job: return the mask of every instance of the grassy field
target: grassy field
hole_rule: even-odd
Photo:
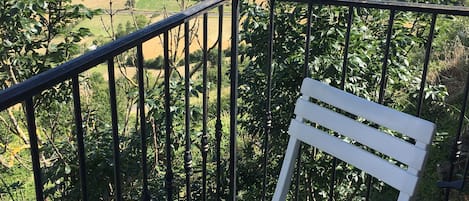
[[[110,28],[110,19],[108,15],[99,15],[90,20],[85,20],[78,24],[77,27],[88,27],[94,36],[86,38],[81,42],[86,46],[90,46],[94,40],[105,42],[109,42],[110,38],[104,27]],[[147,59],[155,58],[163,54],[163,50],[161,40],[160,38],[156,37],[144,43],[143,47],[144,49],[144,57]],[[208,17],[208,42],[209,46],[213,45],[216,41],[218,36],[218,18],[214,17]],[[190,51],[192,52],[201,48],[203,31],[202,28],[202,22],[201,18],[197,18],[191,21],[191,23],[197,23],[199,28],[198,28],[196,33],[198,37],[190,46]],[[223,20],[223,39],[222,44],[224,49],[228,48],[230,44],[231,26],[231,18],[225,17]],[[116,15],[113,17],[114,21],[114,28],[116,28],[119,23],[124,24],[133,18],[129,15]],[[181,44],[178,48],[178,52],[182,53],[184,46],[183,42],[181,40]],[[164,19],[160,16],[150,19],[153,22]]]
[[[142,10],[163,11],[165,8],[167,11],[174,12],[182,10],[180,9],[186,7],[187,7],[194,4],[195,2],[196,1],[185,0],[181,1],[171,0],[137,0],[136,3],[135,7],[140,10]]]
[[[152,11],[156,11],[158,12],[163,11],[165,7],[167,11],[172,12],[180,11],[182,6],[187,7],[196,3],[196,1],[190,0],[179,1],[173,0],[136,0],[135,8],[138,10]],[[109,9],[109,0],[72,0],[72,3],[77,4],[83,4],[89,8],[96,9]],[[121,9],[125,8],[126,0],[112,0],[113,9]]]
[[[148,59],[156,57],[163,54],[163,50],[161,40],[158,38],[154,38],[144,43],[143,47],[144,57]],[[208,45],[211,46],[216,42],[218,35],[218,18],[208,17]],[[223,20],[223,30],[222,39],[223,37],[222,44],[224,50],[230,46],[231,28],[231,18],[225,17]],[[196,41],[193,41],[190,47],[190,52],[192,52],[201,49],[203,29],[202,31],[202,22],[201,18],[191,21],[191,23],[199,23],[199,27],[196,33],[198,37]],[[178,52],[182,53],[184,46],[183,42],[181,40],[181,44],[178,48]]]
[[[111,32],[110,27],[111,21],[109,15],[103,15],[94,16],[94,18],[84,20],[75,27],[85,27],[90,29],[92,36],[84,39],[82,43],[84,47],[90,47],[93,43],[93,41],[99,41],[99,44],[111,42],[111,38],[108,32]],[[162,38],[156,37],[151,39],[143,44],[143,52],[145,60],[153,59],[163,55]],[[202,49],[203,36],[202,23],[202,17],[191,19],[191,27],[195,24],[196,32],[192,33],[196,35],[196,36],[190,47],[190,52]],[[216,43],[218,35],[218,25],[219,19],[213,15],[209,15],[208,22],[208,45],[211,46]],[[223,36],[222,45],[223,49],[227,49],[230,45],[231,29],[231,17],[228,16],[223,19]],[[126,22],[132,22],[132,17],[129,13],[121,12],[113,16],[114,26],[115,31],[120,23],[125,26]],[[84,4],[88,7],[95,8],[105,7],[108,1],[104,1],[74,0],[74,2],[80,2]],[[89,71],[89,73],[96,72],[101,73],[107,80],[107,73],[106,66],[100,65]],[[155,15],[150,13],[145,15],[150,21],[152,23],[163,20],[163,15]],[[178,55],[182,57],[184,47],[183,38],[181,38],[179,46],[177,48]],[[131,77],[136,73],[134,68],[128,68],[126,74]],[[148,69],[148,72],[154,76],[163,75],[157,70],[152,70]],[[125,0],[113,1],[113,5],[120,5],[123,7]],[[152,0],[142,0],[137,2],[149,3]],[[172,34],[176,34],[178,29],[173,29]],[[182,27],[181,28],[181,37],[183,36]],[[180,72],[183,73],[183,69],[179,69]],[[120,72],[116,74],[120,78]],[[174,50],[175,46],[169,47]],[[161,1],[168,1],[166,0],[158,0]]]
[[[89,28],[93,36],[85,39],[83,42],[90,44],[94,40],[109,41],[110,37],[107,32],[106,33],[104,26],[107,29],[111,28],[110,27],[110,19],[109,15],[98,15],[91,19],[86,19],[76,25],[77,29],[79,27],[84,27]],[[120,23],[124,25],[127,21],[131,21],[132,19],[131,15],[125,14],[127,15],[114,15],[113,19],[115,23],[114,24],[116,30],[118,24]]]
[[[101,9],[108,9],[109,7],[109,0],[72,0],[72,3],[75,4],[82,4],[89,8],[96,9],[100,8]],[[113,9],[120,9],[125,8],[125,4],[126,0],[112,0]]]

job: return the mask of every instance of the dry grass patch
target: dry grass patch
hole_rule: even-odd
[[[102,8],[100,9],[105,9],[109,8],[109,0],[72,0],[72,4],[82,4],[89,8],[95,9]],[[125,8],[125,4],[126,0],[112,0],[112,3],[113,9],[120,9]]]
[[[143,51],[145,59],[151,59],[163,55],[163,49],[162,38],[157,37],[148,41],[143,44]],[[217,40],[218,36],[218,17],[209,16],[208,21],[208,43],[209,47],[213,46]],[[231,41],[231,17],[224,17],[223,20],[222,48],[222,49],[226,49],[230,47]],[[190,47],[190,52],[193,52],[197,50],[202,49],[203,40],[202,17],[200,17],[195,20],[192,20],[191,23],[198,23],[198,28],[196,33],[198,37],[196,41],[193,41]],[[184,49],[184,43],[182,39],[177,51],[180,57]],[[183,36],[183,29],[181,26],[181,36]],[[161,18],[156,19],[161,21]]]

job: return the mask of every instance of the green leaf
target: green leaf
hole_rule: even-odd
[[[71,173],[71,168],[67,163],[65,166],[65,174],[67,174],[67,175]]]
[[[11,47],[13,44],[10,40],[6,39],[4,39],[4,43],[3,43],[5,47]]]

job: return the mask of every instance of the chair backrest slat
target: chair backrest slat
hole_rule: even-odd
[[[292,120],[289,131],[291,136],[293,136],[304,142],[328,153],[343,161],[352,165],[358,168],[383,181],[393,187],[408,194],[413,194],[418,178],[416,175],[409,174],[407,171],[377,156],[354,145],[347,143],[340,139],[313,127],[305,125],[302,123],[295,120]]]
[[[397,131],[425,144],[431,143],[432,137],[434,135],[427,135],[427,133],[431,133],[435,130],[435,125],[428,121],[420,119],[408,114],[403,113],[368,100],[360,98],[352,94],[348,93],[315,80],[306,77],[303,82],[301,89],[302,96],[309,96],[353,114],[364,118],[375,123]]]
[[[378,129],[374,128],[343,115],[300,98],[296,103],[295,114],[307,120],[315,123],[355,140],[364,145],[381,153],[386,153],[386,155],[411,167],[416,169],[420,169],[424,162],[426,151],[419,148],[410,143],[380,131]]]
[[[302,141],[328,153],[333,156],[364,171],[400,191],[399,201],[410,200],[414,193],[426,158],[428,146],[431,142],[436,128],[433,123],[364,99],[312,79],[306,77],[301,88],[302,97],[298,99],[295,110],[296,119],[292,120],[289,128],[290,140],[273,200],[285,200],[291,180],[291,175],[298,151],[298,142]],[[408,137],[416,140],[414,144],[403,139]]]

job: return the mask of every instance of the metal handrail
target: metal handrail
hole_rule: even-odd
[[[385,10],[389,10],[389,19],[387,24],[387,28],[381,77],[378,101],[381,105],[384,101],[384,96],[386,88],[388,63],[390,47],[392,36],[394,20],[397,12],[402,11],[408,12],[408,11],[421,13],[431,15],[430,29],[425,46],[424,65],[420,85],[417,108],[417,116],[421,116],[423,103],[424,92],[431,52],[437,16],[453,15],[454,16],[469,16],[469,7],[444,5],[421,3],[414,3],[395,1],[379,0],[381,1],[373,0],[269,0],[270,9],[269,35],[274,34],[273,24],[274,12],[273,8],[276,1],[285,2],[299,2],[308,4],[308,25],[311,26],[312,7],[317,5],[332,6],[341,6],[348,7],[348,11],[346,39],[343,59],[341,88],[344,88],[346,77],[348,57],[348,48],[354,10],[362,8],[369,8]],[[270,129],[270,120],[268,116],[265,120],[264,147],[263,149],[264,155],[264,161],[268,160],[268,153]],[[332,166],[332,178],[329,185],[329,194],[334,196],[334,188],[336,180],[336,174],[337,160],[334,158]],[[461,189],[464,185],[464,180],[461,181],[439,182],[440,187]],[[460,135],[463,122],[464,112],[460,115],[457,135],[455,142],[453,143],[451,156],[455,156],[457,150],[456,145]],[[295,199],[299,201],[299,176],[301,168],[301,160],[297,160],[297,170]],[[367,188],[366,197],[367,201],[370,196],[372,182],[372,178],[367,175],[366,182]],[[465,111],[467,104],[467,97],[469,86],[469,76],[466,83],[465,98],[462,111]],[[309,51],[305,51],[305,62],[304,72],[308,72],[309,56]],[[270,102],[270,96],[265,99],[267,116],[271,113]],[[270,95],[271,85],[270,87],[271,78],[270,74],[267,78],[267,87],[266,94]],[[269,40],[268,56],[273,53],[273,39]],[[309,50],[310,33],[308,32],[306,38],[306,45],[305,50]],[[465,177],[469,168],[469,158],[467,158],[464,177]],[[449,191],[446,191],[445,196],[447,201],[449,196]],[[451,166],[450,175],[453,175],[454,166]],[[265,189],[264,194],[261,200],[266,200]],[[267,166],[265,162],[263,166],[265,173]],[[264,190],[267,184],[264,179],[263,186]],[[269,74],[272,66],[268,64]],[[333,200],[333,196],[329,196],[329,200]],[[306,30],[310,31],[310,26]],[[299,152],[301,153],[301,147]]]
[[[469,16],[469,7],[461,6],[455,6],[435,4],[421,3],[406,2],[394,1],[390,1],[382,0],[384,1],[368,0],[280,0],[283,1],[302,2],[306,3],[319,4],[330,5],[345,6],[349,6],[366,8],[389,9],[400,11],[408,11],[428,13],[437,14],[442,14],[462,16]]]
[[[106,61],[112,62],[112,58],[138,45],[139,59],[143,59],[141,52],[141,43],[163,34],[168,38],[168,30],[187,22],[195,17],[208,12],[209,10],[228,2],[228,0],[205,0],[190,8],[121,38],[47,71],[0,92],[0,111],[4,110],[13,105],[25,100],[28,117],[28,128],[31,137],[36,137],[34,121],[34,111],[32,97],[53,86],[68,80],[73,79],[75,89],[74,96],[79,97],[77,76],[81,73]],[[347,37],[349,37],[352,24],[353,10],[359,8],[371,8],[391,10],[385,49],[389,51],[394,16],[397,11],[407,11],[427,13],[432,14],[431,31],[435,29],[437,15],[469,16],[469,7],[387,1],[359,0],[278,0],[280,1],[303,2],[308,4],[309,21],[313,4],[345,6],[349,6],[349,11],[347,27]],[[239,0],[232,0],[232,20],[231,61],[230,82],[231,86],[230,97],[230,165],[229,169],[230,177],[229,196],[235,199],[237,190],[236,177],[236,128],[238,72],[237,50],[239,26],[238,9]],[[170,125],[166,129],[166,138],[170,139],[172,120],[169,116],[170,112],[169,73],[165,72],[165,97],[166,125]],[[264,144],[265,150],[263,168],[267,168],[268,156],[268,139],[271,128],[270,103],[266,107],[268,117],[265,125],[266,137]],[[274,12],[272,7],[271,11],[269,33],[269,59],[272,64],[272,57],[274,40]],[[220,121],[221,95],[221,89],[218,88],[217,110],[218,114],[216,129],[217,135],[217,143],[220,143],[222,126]],[[429,57],[431,49],[431,42],[434,36],[433,31],[429,33],[425,55],[425,65],[424,69],[428,68]],[[345,79],[347,60],[348,41],[346,39],[342,80]],[[35,173],[40,173],[39,160],[37,156],[38,150],[34,150],[36,166],[39,170],[34,170]],[[422,102],[425,80],[423,80],[418,102]],[[305,51],[305,73],[307,70],[309,58],[308,51]],[[139,82],[140,97],[144,98],[143,82]],[[171,171],[171,152],[167,151],[169,163],[167,165],[168,171]],[[266,176],[264,176],[263,199],[266,200]],[[169,62],[165,50],[165,71],[169,69]],[[380,96],[384,95],[385,82],[381,83]],[[145,110],[143,98],[139,101],[141,111]],[[217,192],[220,192],[221,179],[217,178]],[[268,83],[272,80],[272,69],[269,69]],[[220,172],[220,158],[217,158],[217,172]],[[269,98],[266,102],[270,101],[270,95],[271,86],[268,86],[266,94],[269,94]],[[166,181],[166,186],[172,187],[171,178]],[[188,165],[191,159],[188,154],[184,160]],[[43,186],[38,175],[36,186]],[[115,141],[114,146],[118,145],[118,135],[115,133]],[[186,100],[189,101],[188,90],[188,85],[186,85]],[[78,116],[76,125],[80,125],[82,117]],[[206,66],[207,56],[205,52],[203,60]],[[219,77],[221,77],[221,64],[218,68]],[[168,41],[166,40],[164,50],[168,49]],[[221,55],[221,42],[217,53]],[[383,69],[387,69],[387,63],[383,63]],[[80,109],[80,104],[76,101],[76,108]],[[170,149],[170,140],[168,140],[166,146]],[[386,76],[387,72],[383,70],[382,77]],[[186,131],[191,129],[186,122]],[[223,11],[221,7],[219,15],[223,16]],[[188,75],[184,83],[189,84]],[[190,148],[190,137],[186,146]],[[172,195],[172,191],[169,187],[168,195]],[[425,69],[422,78],[427,77]],[[221,79],[218,79],[218,86],[221,86]],[[186,115],[191,108],[186,107]],[[185,56],[188,62],[188,49]],[[113,65],[109,64],[109,69],[113,69]],[[116,118],[113,118],[113,123],[117,123]],[[118,146],[114,152],[119,153]],[[219,55],[219,63],[223,63]],[[109,92],[115,92],[115,87]],[[114,133],[119,129],[113,128]],[[221,150],[218,144],[217,151]],[[331,187],[335,186],[332,180]],[[143,114],[141,122],[145,119]],[[388,61],[387,56],[383,61]],[[305,49],[311,49],[307,45]],[[343,89],[345,81],[342,81]],[[116,97],[115,93],[110,97]],[[187,62],[186,68],[190,67]],[[115,105],[110,108],[116,109]],[[312,34],[308,32],[307,37]],[[203,125],[206,126],[206,119]],[[207,29],[205,24],[203,29]],[[311,41],[308,37],[306,41]],[[139,60],[139,64],[144,63]],[[420,112],[421,105],[418,106]],[[81,113],[76,111],[76,115]],[[369,186],[371,182],[367,182]]]
[[[135,47],[137,48],[137,60],[136,65],[138,77],[138,106],[140,122],[146,121],[145,104],[144,62],[142,46],[144,42],[163,34],[164,63],[165,77],[164,87],[165,93],[166,145],[165,149],[167,158],[165,180],[166,196],[167,200],[173,200],[173,176],[171,159],[172,155],[171,150],[172,116],[170,112],[169,75],[169,50],[168,43],[169,37],[168,32],[172,29],[184,24],[185,58],[186,73],[189,73],[189,39],[190,35],[189,24],[193,18],[203,15],[203,30],[204,36],[203,59],[204,89],[203,94],[205,104],[203,114],[205,127],[208,119],[207,104],[207,66],[208,53],[207,36],[208,28],[207,23],[209,10],[219,7],[219,22],[222,22],[223,11],[222,7],[229,0],[205,0],[185,10],[114,41],[56,67],[32,77],[0,92],[0,112],[15,104],[23,102],[26,116],[34,178],[36,200],[40,201],[44,200],[44,187],[41,170],[34,103],[32,97],[58,84],[71,79],[72,84],[75,122],[78,152],[81,189],[81,196],[84,201],[88,200],[88,195],[86,179],[86,159],[84,142],[83,121],[81,113],[80,89],[78,76],[83,72],[102,63],[107,62],[109,79],[109,97],[111,114],[114,181],[114,192],[115,200],[123,200],[121,168],[120,163],[119,131],[116,94],[116,85],[114,69],[114,57]],[[152,200],[148,182],[146,128],[145,123],[140,123],[139,129],[140,133],[141,143],[142,200]],[[186,172],[186,186],[187,200],[191,200],[191,182],[190,177],[192,170],[192,158],[190,149],[191,145],[191,133],[186,131],[186,148],[184,161]],[[204,179],[202,197],[206,201],[207,193],[206,186],[207,170],[203,168],[202,173]],[[189,75],[186,74],[185,83],[186,105],[189,105]],[[219,27],[218,45],[221,47],[222,31]],[[237,52],[237,39],[235,44],[231,46],[231,52]],[[207,129],[203,131],[202,139],[208,138]],[[222,53],[221,48],[217,51],[220,62]],[[218,135],[221,136],[221,125],[217,130]],[[190,131],[190,124],[186,123],[185,128]],[[186,106],[185,113],[189,114],[190,108]],[[221,174],[218,170],[216,176],[219,180]],[[235,174],[232,174],[230,181],[234,181]],[[233,19],[237,19],[238,13],[234,13]],[[217,67],[221,73],[221,61]],[[190,117],[186,115],[186,122],[190,122]],[[221,196],[221,191],[217,189],[217,196]],[[217,188],[220,189],[221,182],[217,182]],[[217,96],[217,101],[221,102],[221,97]],[[207,153],[202,158],[207,161]],[[222,107],[217,107],[219,114]],[[207,146],[207,139],[202,144]],[[221,76],[217,80],[221,83]],[[237,103],[232,102],[232,107]],[[220,170],[220,164],[216,167]],[[220,149],[218,145],[218,153]]]
[[[137,44],[142,43],[163,33],[168,30],[177,26],[211,9],[228,2],[227,0],[207,0],[201,2],[190,8],[144,28],[116,40],[100,47],[81,56],[67,62],[57,67],[32,77],[20,83],[1,91],[0,92],[0,112],[13,105],[25,100],[30,97],[39,93],[53,86],[71,78],[97,65],[106,61],[111,58],[136,46]]]

